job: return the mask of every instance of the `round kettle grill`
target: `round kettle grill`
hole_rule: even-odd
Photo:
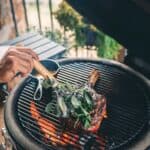
[[[4,117],[6,127],[11,138],[17,150],[18,149],[26,149],[30,150],[37,149],[83,149],[93,149],[97,150],[106,149],[112,150],[113,149],[121,149],[127,147],[129,147],[131,143],[136,142],[137,138],[145,131],[148,125],[150,117],[150,88],[148,80],[138,73],[134,71],[128,67],[122,64],[111,61],[100,59],[102,60],[76,59],[63,59],[58,62],[61,67],[57,75],[57,80],[60,82],[68,82],[74,84],[83,84],[87,82],[88,76],[92,69],[98,69],[101,75],[97,82],[95,86],[95,90],[99,93],[105,95],[107,100],[107,108],[108,118],[103,121],[101,126],[97,134],[85,133],[72,130],[66,127],[65,131],[68,135],[72,136],[72,140],[76,143],[76,146],[70,144],[63,146],[61,144],[53,143],[52,141],[45,138],[44,133],[42,133],[39,126],[36,121],[32,117],[30,111],[30,105],[33,100],[33,96],[36,89],[37,83],[38,80],[34,77],[30,76],[24,79],[15,89],[11,94],[6,105]],[[57,132],[59,137],[59,133],[64,132],[62,124],[57,117],[53,114],[47,114],[45,111],[45,107],[49,99],[50,95],[45,90],[41,101],[35,102],[36,106],[42,117],[46,119],[51,121],[56,127]],[[75,139],[78,135],[78,140]],[[50,136],[54,136],[51,133]],[[45,130],[49,130],[48,128]],[[64,139],[61,140],[65,141]]]

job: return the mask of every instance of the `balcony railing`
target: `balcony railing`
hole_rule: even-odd
[[[58,13],[56,12],[62,12],[66,7],[59,7],[58,11],[55,11],[55,1],[57,4],[58,0],[34,0],[30,0],[30,2],[32,1],[32,5],[34,5],[34,13],[30,4],[30,7],[29,5],[29,0],[22,0],[22,3],[24,14],[25,25],[26,31],[32,30],[32,27],[35,25],[35,29],[41,33],[45,36],[56,42],[61,44],[61,45],[65,46],[68,51],[68,55],[71,56],[79,57],[83,57],[83,53],[85,58],[86,57],[92,57],[96,58],[100,56],[101,57],[118,60],[123,63],[125,52],[124,48],[114,40],[109,37],[101,32],[94,28],[96,27],[91,26],[90,22],[88,21],[84,18],[80,17],[76,17],[75,13],[71,13],[75,16],[71,17],[77,19],[82,18],[79,22],[82,21],[83,26],[79,25],[79,23],[74,25],[74,26],[69,28],[69,33],[67,29],[66,31],[65,24],[66,20],[71,20],[68,15],[68,19],[65,15],[65,19],[64,19],[63,15],[61,17],[57,17]],[[15,0],[9,0],[10,4],[12,17],[14,25],[15,32],[17,37],[20,33],[20,28],[18,28],[18,14],[15,12],[16,8],[15,4]],[[65,23],[61,23],[61,21],[58,18],[63,18],[64,20],[62,22],[65,22]],[[34,18],[35,14],[38,17],[35,21]],[[55,32],[57,27],[59,31],[59,33]],[[60,6],[64,6],[63,3],[60,3]],[[57,22],[59,23],[58,27],[56,23]],[[47,14],[43,14],[43,12],[46,12]],[[58,1],[61,2],[65,2],[62,0],[62,1]],[[57,35],[58,37],[60,39],[57,39]],[[36,20],[36,26],[34,23],[35,23]],[[112,47],[112,45],[116,45]],[[67,14],[69,13],[64,12]],[[69,24],[72,26],[71,23]],[[76,20],[75,21],[72,22],[76,22]]]
[[[18,26],[17,23],[15,11],[14,7],[14,3],[13,0],[9,0],[10,2],[11,11],[12,15],[12,18],[14,25],[16,36],[20,35],[19,34]],[[24,14],[26,26],[26,30],[29,31],[29,20],[27,10],[27,5],[26,0],[22,0],[22,5],[24,10]],[[42,31],[41,20],[40,5],[40,1],[38,0],[35,1],[36,8],[38,19],[38,26],[40,31]],[[52,0],[47,0],[48,4],[49,14],[51,16],[49,16],[51,27],[51,31],[53,31],[53,25],[54,27],[53,22],[53,15],[52,4]]]

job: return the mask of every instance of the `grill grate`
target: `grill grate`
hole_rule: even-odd
[[[88,149],[113,149],[120,148],[134,139],[142,130],[148,121],[147,110],[148,112],[147,104],[147,100],[142,91],[140,87],[140,83],[137,83],[135,79],[127,73],[122,70],[103,64],[95,62],[90,62],[86,63],[82,62],[77,62],[61,63],[62,67],[59,72],[57,77],[58,81],[63,82],[69,82],[73,84],[85,84],[89,73],[93,69],[99,69],[101,74],[100,78],[97,82],[95,88],[98,93],[104,94],[107,98],[107,106],[108,118],[104,120],[100,129],[99,134],[94,134],[82,133],[80,134],[75,131],[67,131],[67,134],[73,137],[71,140],[75,143],[74,149],[80,149],[82,148],[87,149],[87,145],[92,141],[93,145]],[[22,90],[17,103],[17,109],[18,117],[20,124],[31,137],[35,139],[39,143],[44,146],[48,149],[58,149],[50,140],[46,140],[45,136],[41,131],[37,123],[32,117],[30,113],[29,107],[31,102],[33,98],[33,94],[35,90],[37,82],[33,79],[27,83]],[[48,98],[43,96],[43,99],[39,102],[35,104],[42,117],[52,121],[55,126],[58,134],[58,135],[62,133],[62,124],[54,114],[48,114],[44,111]],[[73,149],[70,144],[67,148]],[[79,136],[79,140],[75,140],[78,138],[75,138]],[[63,149],[60,144],[61,149]],[[56,135],[50,135],[55,136]]]

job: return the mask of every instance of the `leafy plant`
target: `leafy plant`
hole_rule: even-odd
[[[116,41],[112,38],[106,35],[102,38],[100,38],[104,41],[100,43],[102,44],[97,48],[98,57],[99,56],[109,59],[114,59],[118,54],[118,53],[122,46]]]
[[[56,106],[55,111],[57,116],[62,118],[71,117],[75,119],[75,127],[78,122],[81,122],[84,127],[85,128],[91,127],[90,126],[91,120],[91,116],[90,114],[93,109],[93,102],[92,97],[88,88],[86,87],[80,87],[67,83],[59,83],[55,86],[52,85],[56,84],[50,80],[52,79],[45,79],[43,83],[43,87],[46,88],[53,87],[53,91],[56,95]],[[45,109],[46,113],[50,113],[53,107],[53,102],[51,101],[52,102],[48,103]]]
[[[78,25],[79,24],[80,16],[67,4],[64,0],[59,6],[59,10],[54,13],[54,16],[55,14],[57,20],[59,21],[60,25],[64,27],[65,31],[70,30],[74,30],[74,27]]]
[[[51,31],[49,28],[45,28],[45,31],[43,32],[44,36],[58,43],[62,43],[62,36],[60,31],[58,30]]]
[[[92,25],[90,24],[81,16],[74,10],[64,1],[60,4],[58,11],[55,12],[55,15],[60,24],[64,29],[65,32],[70,31],[72,31],[75,38],[75,48],[78,49],[78,47],[82,47],[87,46],[88,42],[87,44],[88,37],[87,32],[93,32],[94,35],[96,40],[92,43],[96,48],[98,56],[110,59],[114,59],[117,55],[119,51],[122,46],[116,41],[107,35],[97,29]]]

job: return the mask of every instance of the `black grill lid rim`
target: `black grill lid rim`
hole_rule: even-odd
[[[96,63],[100,63],[104,65],[108,65],[112,67],[115,67],[123,71],[125,71],[129,73],[133,78],[133,79],[137,79],[139,83],[140,80],[140,83],[145,85],[145,87],[143,87],[143,92],[144,90],[146,94],[147,92],[147,94],[150,99],[150,80],[139,72],[137,71],[136,71],[130,67],[125,64],[112,60],[103,58],[96,59],[80,58],[63,58],[65,59],[61,59],[57,60],[60,65],[61,67],[61,65],[73,62],[73,63],[76,62],[85,62],[89,63],[89,62],[93,63],[91,62]],[[149,117],[149,123],[150,121],[150,115]]]
[[[14,101],[14,98],[15,96],[17,100],[18,94],[19,94],[21,90],[24,85],[24,83],[28,80],[28,76],[27,78],[22,79],[21,83],[17,85],[11,93],[6,104],[4,112],[4,120],[6,128],[8,131],[8,132],[12,138],[12,140],[15,140],[17,144],[20,144],[24,149],[33,150],[33,148],[37,150],[43,150],[43,147],[33,139],[29,136],[28,136],[26,132],[24,132],[23,128],[22,128],[16,123],[18,122],[16,118],[16,115],[13,115],[16,113],[14,108],[16,103],[16,101]],[[16,128],[17,127],[19,128]]]
[[[18,122],[14,111],[16,110],[14,108],[16,103],[14,100],[14,96],[16,100],[17,98],[19,93],[24,85],[24,83],[30,78],[28,77],[22,80],[20,84],[19,83],[11,93],[5,106],[4,115],[4,119],[6,127],[8,131],[11,135],[16,141],[18,143],[24,148],[29,150],[33,150],[33,148],[37,150],[43,150],[43,147],[37,142],[29,136],[27,136],[27,133],[16,123]],[[104,59],[95,60],[89,59],[62,59],[58,61],[61,64],[59,65],[64,64],[68,62],[95,62],[104,64],[119,68],[120,69],[128,72],[134,76],[142,82],[147,90],[150,91],[150,87],[149,80],[145,77],[139,73],[135,71],[129,67],[123,64],[117,62]],[[19,128],[16,128],[17,127]]]
[[[146,77],[137,71],[136,71],[130,67],[125,64],[112,60],[106,59],[105,58],[93,59],[89,58],[91,59],[83,58],[63,58],[65,59],[61,59],[57,60],[60,65],[63,64],[65,64],[69,62],[87,62],[100,63],[104,65],[108,65],[114,67],[115,67],[122,70],[122,71],[126,71],[130,73],[131,74],[133,75],[131,76],[136,76],[138,78],[143,79],[141,80],[145,83],[144,84],[148,85],[147,86],[150,93],[150,80]]]

